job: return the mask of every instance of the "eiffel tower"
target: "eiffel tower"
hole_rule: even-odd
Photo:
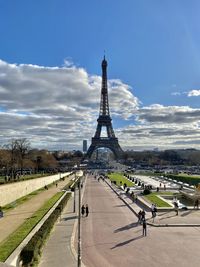
[[[123,151],[120,146],[118,142],[118,138],[115,137],[115,134],[112,125],[112,120],[110,116],[109,109],[108,95],[107,84],[107,62],[104,55],[104,58],[102,62],[102,79],[101,94],[100,109],[99,116],[97,120],[97,126],[96,130],[95,135],[92,139],[91,145],[90,146],[87,152],[86,157],[91,158],[92,155],[95,150],[102,147],[110,149],[113,153],[116,159],[120,159],[123,155]],[[101,137],[101,133],[102,127],[106,127],[107,133],[107,137]]]

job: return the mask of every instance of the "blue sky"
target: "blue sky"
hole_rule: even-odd
[[[182,148],[194,147],[199,149],[200,139],[199,123],[200,119],[199,101],[200,95],[200,0],[128,0],[124,1],[120,0],[101,1],[35,0],[6,1],[0,0],[0,34],[1,38],[0,51],[0,92],[1,140],[2,144],[17,136],[31,138],[33,145],[53,149],[66,149],[81,148],[83,138],[90,139],[94,135],[98,113],[101,69],[101,61],[105,50],[108,66],[108,77],[110,81],[110,108],[115,130],[123,149]],[[50,74],[53,81],[46,87]],[[61,74],[66,71],[66,78]],[[73,118],[77,125],[72,124]],[[83,110],[86,114],[82,118]],[[47,123],[42,126],[42,121]]]

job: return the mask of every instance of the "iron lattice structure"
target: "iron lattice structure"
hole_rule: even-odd
[[[108,95],[107,82],[107,62],[105,59],[105,55],[104,58],[102,62],[102,77],[101,94],[100,109],[99,116],[97,120],[97,126],[96,130],[95,135],[92,139],[92,141],[87,153],[86,157],[91,158],[92,155],[95,150],[102,147],[110,149],[113,153],[114,154],[116,159],[120,159],[123,155],[123,151],[120,146],[118,142],[118,138],[115,137],[115,135],[112,124],[112,120],[110,116],[109,107]],[[102,127],[106,127],[107,137],[101,137],[101,135]]]

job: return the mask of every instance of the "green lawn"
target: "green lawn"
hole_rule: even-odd
[[[119,187],[120,185],[120,181],[122,182],[122,186],[125,182],[129,188],[130,187],[131,187],[135,185],[136,184],[132,182],[127,179],[123,174],[119,173],[112,173],[108,175],[108,176],[111,181],[116,181],[116,183]]]
[[[31,231],[36,225],[44,216],[49,210],[60,198],[64,193],[65,192],[59,192],[56,194],[51,198],[37,211],[21,225],[20,225],[16,231],[15,231],[3,241],[0,244],[0,261],[4,262],[15,249]]]
[[[173,195],[173,193],[169,192],[165,192],[159,193],[159,192],[157,193],[152,193],[148,195],[145,195],[144,198],[145,198],[152,203],[156,204],[158,208],[159,207],[171,207],[171,205],[170,205],[166,202],[159,198],[158,195]]]
[[[194,175],[182,173],[181,173],[176,176],[180,177],[179,176],[188,178],[199,179],[200,177],[200,175]]]
[[[200,182],[200,176],[196,175],[192,176],[194,175],[181,174],[175,175],[171,174],[167,174],[166,177],[171,178],[174,180],[180,181],[184,183],[187,183],[191,185],[197,186]]]

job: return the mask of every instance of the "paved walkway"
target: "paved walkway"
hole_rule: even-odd
[[[124,197],[126,201],[126,197],[123,193],[119,198],[104,181],[99,182],[90,176],[87,181],[86,190],[84,194],[83,203],[88,203],[90,210],[89,216],[82,219],[82,257],[83,261],[87,267],[130,267],[134,266],[141,267],[165,267],[169,266],[174,267],[183,267],[190,266],[195,267],[199,266],[199,252],[200,246],[198,237],[200,228],[194,227],[157,227],[147,226],[147,237],[142,236],[142,226],[137,224],[137,218],[120,199]],[[193,214],[191,213],[185,216],[188,221],[192,218]],[[147,217],[151,217],[151,213],[147,211]],[[134,202],[132,207],[138,208]],[[178,220],[182,216],[176,216]]]
[[[61,267],[67,266],[72,267],[76,267],[77,265],[77,261],[74,256],[71,249],[71,237],[73,230],[74,224],[77,217],[76,213],[73,212],[73,198],[70,198],[70,200],[64,210],[60,219],[55,225],[53,230],[43,249],[42,255],[38,267],[54,267],[56,266]]]
[[[199,225],[200,227],[200,210],[179,210],[179,214],[177,217],[175,211],[171,210],[168,211],[164,212],[157,212],[157,215],[154,221],[151,217],[151,212],[147,211],[146,212],[146,217],[148,221],[148,223],[154,224],[154,226],[165,226],[170,225],[179,226],[183,225],[186,226],[195,225]],[[133,212],[137,213],[143,208],[139,206],[134,202],[133,202],[131,198],[125,194],[122,190],[116,187],[112,187],[119,196],[120,196],[123,201],[125,201],[132,210]],[[110,184],[109,181],[108,184]]]
[[[62,214],[61,219],[56,223],[52,232],[44,248],[39,265],[39,267],[44,267],[67,266],[73,267],[77,266],[77,260],[72,252],[71,243],[71,237],[74,232],[74,224],[77,220],[77,215],[73,212],[74,202],[72,197],[64,210]],[[197,221],[199,217],[199,211],[189,212],[187,211],[181,212],[179,216],[175,216],[175,212],[171,211],[167,212],[163,212],[158,215],[155,220],[155,226],[161,223],[166,223],[167,221],[180,224],[181,219],[186,223],[193,222],[195,217]],[[102,192],[95,191],[92,199],[88,202],[92,212],[92,206],[95,201],[103,203],[109,199],[110,202],[110,197],[106,200],[104,200],[105,188],[107,192],[108,190],[112,191],[105,182],[101,181],[99,183],[89,176],[89,181],[91,178],[92,185],[87,188],[84,194],[84,202],[87,198],[94,189],[95,182],[98,187],[98,190],[102,190]],[[119,201],[118,209],[123,209],[123,213],[127,208],[120,203],[119,197],[124,201],[128,204],[129,208],[137,214],[141,208],[122,192],[120,189],[114,188],[119,196],[118,198],[113,192],[113,197],[112,197],[114,201]],[[102,218],[102,210],[100,214],[96,213],[93,214],[96,214],[99,221],[99,217],[101,214],[101,220],[102,226],[109,225],[109,218],[112,219],[112,216],[107,217],[107,213],[105,213],[107,221],[103,223]],[[137,223],[137,218],[131,214],[124,216],[130,216],[132,223],[126,227],[118,228],[121,229],[131,229],[134,224],[132,219],[135,218]],[[146,217],[149,223],[152,223],[151,212],[146,212]],[[115,223],[119,223],[119,218],[123,218],[122,214],[120,211],[119,216]],[[95,258],[92,266],[98,265],[99,263]],[[99,234],[91,236],[92,240],[96,236],[102,235],[101,230]],[[109,214],[116,215],[112,208]],[[78,204],[78,194],[76,194],[76,204]],[[157,229],[154,227],[152,227],[156,234],[157,236]],[[166,235],[167,237],[168,231],[165,226]],[[109,244],[115,241],[109,240],[108,244]],[[75,239],[75,245],[77,242],[77,235]],[[82,225],[82,231],[84,229],[85,225]],[[120,243],[116,247],[120,246],[124,243]],[[83,244],[82,243],[83,248],[88,247]],[[102,241],[104,245],[106,246],[106,242]],[[103,264],[103,266],[111,266],[109,265]],[[89,223],[91,217],[88,217]],[[95,226],[98,221],[95,220]],[[173,230],[169,231],[176,231],[174,227]],[[135,239],[133,237],[130,242]],[[100,259],[104,262],[104,258]],[[84,224],[84,219],[81,223]],[[136,230],[136,235],[139,233]],[[86,256],[85,252],[82,254]],[[140,233],[142,231],[139,229]],[[87,227],[91,228],[90,226]],[[159,235],[158,238],[159,241]]]
[[[75,204],[74,201],[74,195],[67,204],[63,212],[62,211],[61,219],[55,224],[52,232],[43,249],[42,255],[38,267],[56,267],[54,266],[62,267],[66,266],[73,267],[77,267],[77,254],[75,259],[74,253],[76,255],[75,246],[77,247],[77,237],[75,234],[77,229],[77,225],[78,217],[77,218],[78,210],[78,198],[79,200],[78,190],[76,190],[75,195]],[[83,185],[83,189],[81,193],[82,194],[81,198],[83,197],[87,178],[82,181]],[[81,266],[84,267],[84,265],[82,262]],[[74,210],[74,203],[75,205],[75,213]],[[73,235],[73,240],[71,239]]]
[[[31,199],[11,210],[5,213],[3,218],[0,219],[0,242],[1,242],[13,232],[28,218],[35,212],[50,198],[58,192],[71,180],[72,176],[68,176],[70,177],[65,178],[65,181],[59,181],[57,187],[55,186],[50,187],[49,189],[42,192],[37,195],[32,197]]]

